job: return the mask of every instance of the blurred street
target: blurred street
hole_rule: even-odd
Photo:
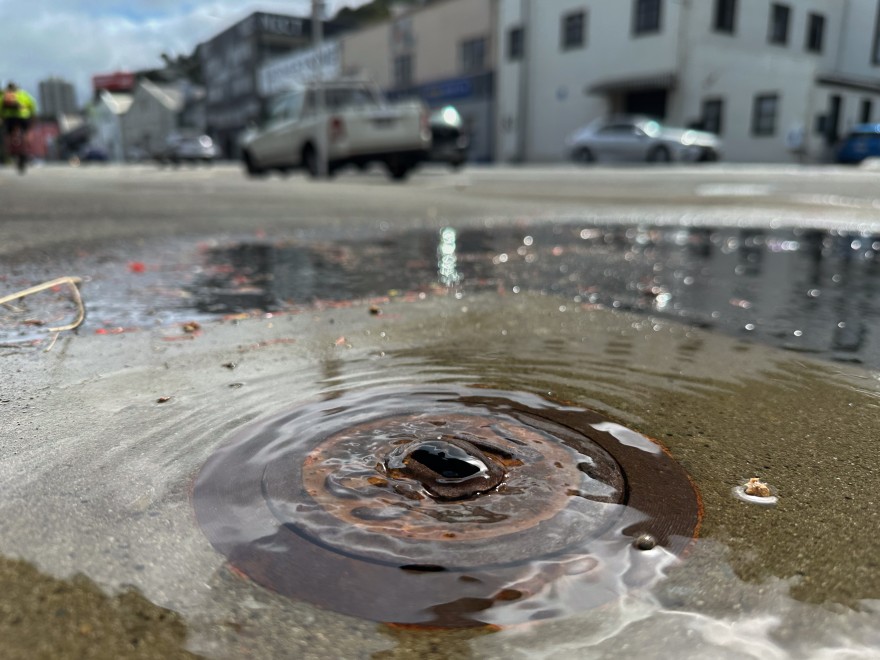
[[[22,178],[10,168],[0,168],[1,230],[0,254],[9,255],[28,247],[62,251],[97,240],[315,228],[356,227],[364,231],[452,226],[463,227],[521,221],[552,221],[774,227],[799,226],[838,227],[853,231],[875,231],[880,224],[879,171],[867,168],[727,165],[691,167],[585,168],[569,167],[469,167],[457,172],[434,166],[420,168],[406,184],[391,183],[380,168],[362,174],[346,170],[331,181],[312,181],[298,174],[249,180],[235,163],[209,167],[160,168],[154,165],[37,166]]]

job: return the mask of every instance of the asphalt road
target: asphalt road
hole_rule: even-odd
[[[560,219],[657,224],[836,226],[873,231],[880,223],[879,171],[858,168],[718,165],[695,167],[582,168],[567,167],[469,167],[457,173],[438,167],[424,167],[403,184],[390,182],[379,169],[365,174],[343,172],[333,181],[316,182],[299,175],[249,179],[235,163],[204,168],[159,168],[153,165],[119,166],[92,165],[75,168],[60,164],[34,168],[21,178],[10,167],[0,169],[0,254],[11,254],[28,247],[65,247],[98,239],[220,233],[254,229],[329,228],[432,227]]]

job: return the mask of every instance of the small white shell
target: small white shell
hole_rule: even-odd
[[[746,486],[744,485],[740,485],[733,488],[732,493],[736,498],[746,502],[767,507],[774,507],[778,502],[779,498],[775,495],[771,488],[771,495],[766,497],[750,495],[745,492]]]

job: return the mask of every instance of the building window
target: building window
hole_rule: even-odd
[[[737,0],[715,0],[715,9],[713,26],[715,31],[729,34],[733,34],[735,31]]]
[[[702,112],[701,129],[712,133],[720,135],[722,130],[723,101],[720,99],[705,99],[703,102]]]
[[[412,86],[413,80],[413,58],[411,54],[398,55],[394,57],[393,66],[393,73],[394,85],[397,87],[408,87]]]
[[[825,23],[825,17],[820,14],[810,13],[808,17],[808,21],[806,43],[805,47],[807,51],[818,53],[822,52],[823,46]]]
[[[633,33],[637,35],[658,32],[660,31],[661,21],[661,0],[634,0],[633,25]]]
[[[562,50],[569,50],[584,47],[585,43],[586,13],[582,10],[562,16],[561,29],[561,44]]]
[[[787,44],[788,38],[788,31],[790,15],[790,6],[779,4],[772,4],[771,7],[768,40],[771,44],[783,45]]]
[[[460,60],[462,73],[476,73],[484,70],[486,63],[486,37],[479,37],[464,40],[460,42]]]
[[[860,123],[870,123],[871,119],[872,111],[872,103],[871,99],[862,99],[860,117]]]
[[[754,101],[752,121],[752,136],[774,136],[776,129],[776,124],[778,105],[778,94],[765,94],[756,96]]]
[[[507,37],[507,57],[510,62],[523,59],[525,46],[524,39],[524,28],[520,26],[509,29]]]

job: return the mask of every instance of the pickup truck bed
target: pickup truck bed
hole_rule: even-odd
[[[361,82],[323,83],[325,99],[324,112],[316,111],[318,85],[306,86],[281,94],[272,101],[268,118],[262,126],[246,133],[241,142],[245,167],[250,174],[260,174],[272,169],[285,170],[303,167],[313,175],[317,175],[320,131],[325,131],[329,173],[349,164],[363,167],[373,162],[383,162],[394,179],[402,179],[420,162],[426,159],[431,145],[431,137],[426,108],[419,102],[387,103],[374,86]]]

